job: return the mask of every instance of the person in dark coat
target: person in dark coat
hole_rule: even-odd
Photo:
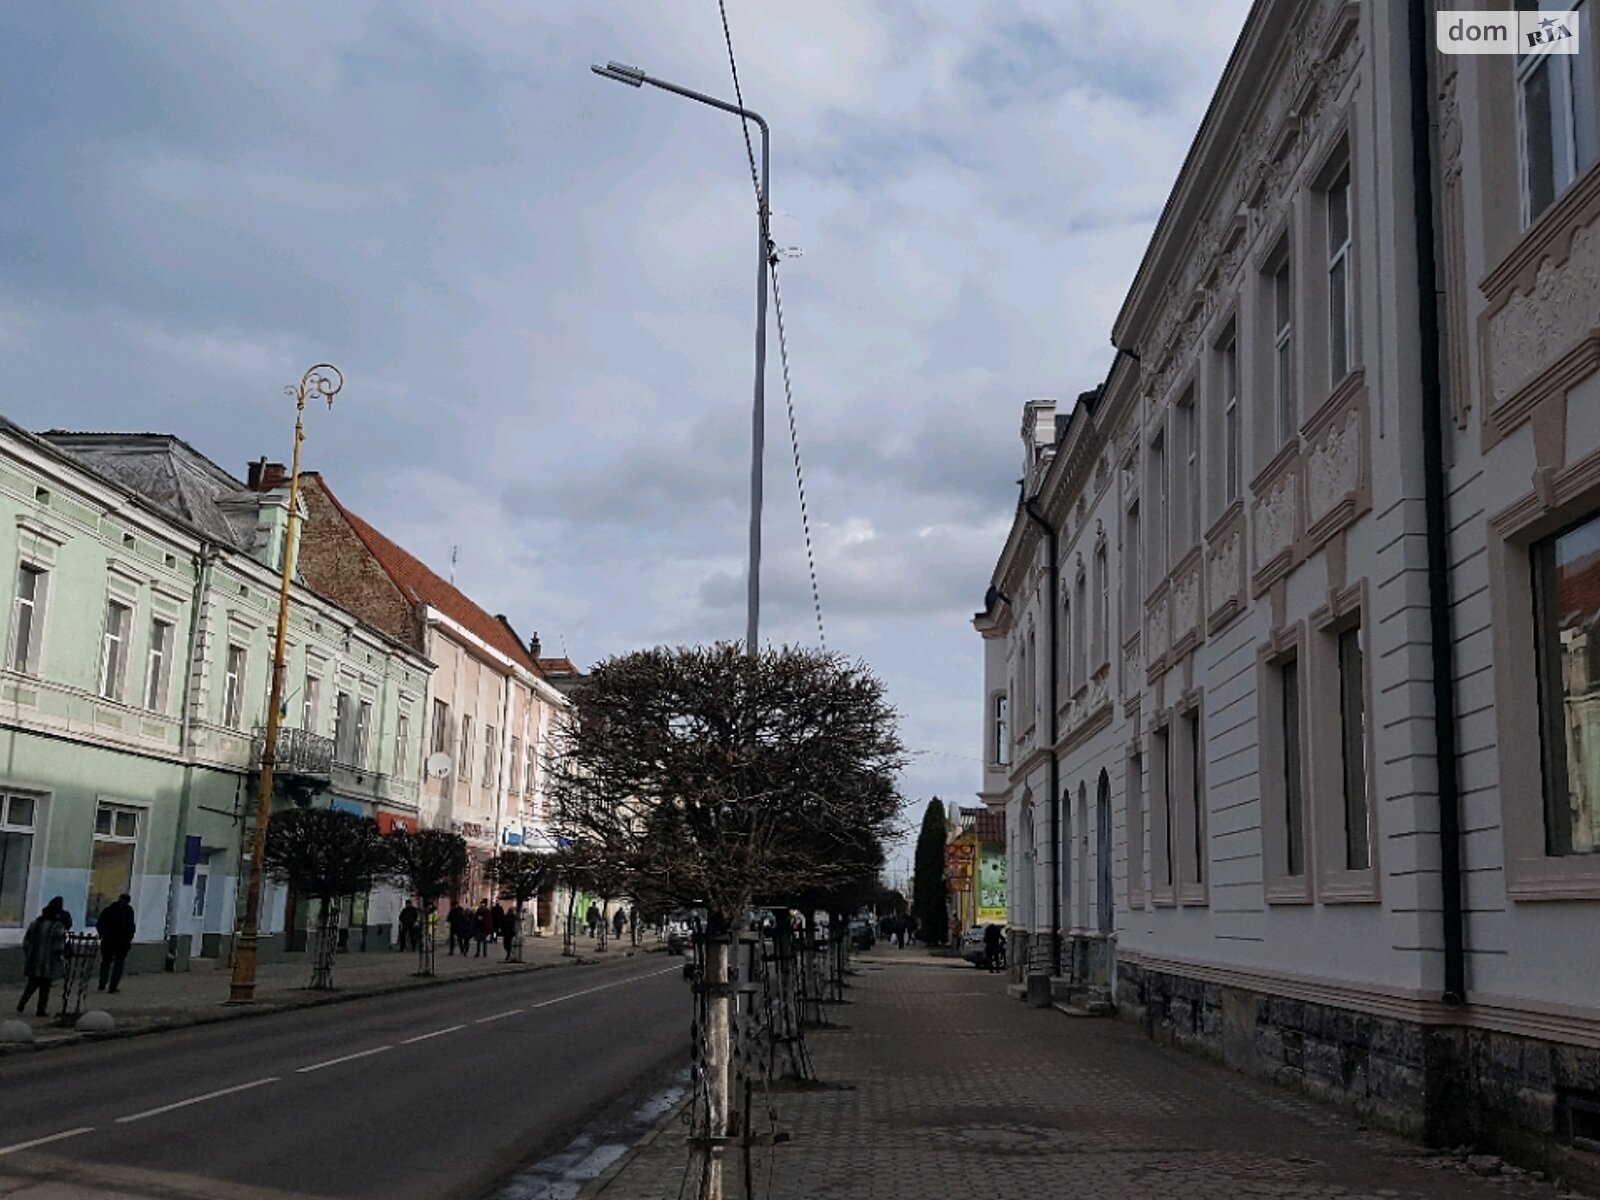
[[[597,936],[600,924],[603,918],[597,903],[591,903],[587,915],[588,933],[591,938]]]
[[[416,948],[418,940],[419,911],[409,899],[399,914],[398,921],[399,935],[397,949],[403,951]]]
[[[983,937],[986,966],[991,973],[998,972],[1004,964],[1004,953],[1003,934],[999,924],[991,923],[985,927]]]
[[[496,909],[502,913],[499,922],[499,936],[504,948],[504,961],[510,963],[513,959],[513,949],[519,925],[519,910],[504,911]]]
[[[61,897],[53,898],[24,934],[24,972],[27,982],[15,1011],[23,1012],[30,998],[37,992],[38,997],[36,1013],[40,1018],[47,1015],[49,996],[54,981],[64,977],[67,933],[70,919],[65,912]]]
[[[97,918],[96,925],[100,940],[100,965],[98,991],[118,992],[128,954],[136,932],[136,921],[129,894],[123,892],[117,900],[103,909]]]
[[[467,955],[471,934],[471,911],[463,904],[453,903],[447,918],[447,925],[449,933],[449,943],[448,954],[454,955],[459,947],[463,956]]]
[[[472,929],[476,942],[476,957],[485,957],[487,942],[496,932],[493,926],[493,915],[490,911],[487,900],[482,900],[472,918]]]
[[[614,915],[612,923],[615,937],[620,939],[627,925],[627,915],[620,906]]]

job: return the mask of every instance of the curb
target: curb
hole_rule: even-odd
[[[598,964],[608,959],[580,955],[553,963],[511,964],[516,970],[478,973],[456,976],[411,977],[392,984],[341,992],[294,998],[286,1002],[228,1008],[219,1003],[215,1012],[196,1013],[174,1020],[100,1033],[75,1033],[46,1040],[0,1045],[0,1059],[17,1054],[41,1052],[64,1047],[151,1035],[279,1013],[338,1004],[443,986],[452,986],[566,967]]]
[[[654,1126],[641,1136],[614,1161],[589,1182],[582,1187],[572,1200],[591,1200],[600,1195],[650,1146],[679,1119],[684,1111],[694,1102],[693,1089],[658,1120]]]

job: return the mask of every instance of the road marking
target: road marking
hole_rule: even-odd
[[[130,1123],[220,1097],[248,1090],[279,1081],[279,1077],[268,1077],[258,1080],[215,1091],[142,1112],[117,1118],[116,1123]]]
[[[593,993],[649,978],[671,973],[681,973],[681,966],[674,966],[661,970],[638,975],[589,988],[534,1004],[529,1006],[530,1009],[542,1008]]]
[[[402,1040],[399,1044],[408,1045],[467,1028],[465,1024],[458,1024],[453,1026],[437,1030],[411,1038]]]
[[[299,1068],[296,1073],[310,1073],[324,1068],[377,1054],[392,1049],[393,1045],[384,1045],[378,1047],[338,1057],[315,1064]]]
[[[516,1008],[496,1014],[477,1019],[474,1023],[480,1024],[493,1022],[524,1012],[524,1008]]]
[[[94,1131],[94,1127],[80,1127],[63,1132],[0,1148],[0,1156],[8,1155]]]

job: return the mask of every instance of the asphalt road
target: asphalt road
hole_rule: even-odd
[[[111,1200],[180,1197],[210,1200],[439,1200],[481,1197],[518,1164],[561,1150],[584,1125],[645,1090],[687,1060],[688,996],[678,960],[654,955],[429,989],[149,1036],[0,1059],[0,1197],[19,1200]]]

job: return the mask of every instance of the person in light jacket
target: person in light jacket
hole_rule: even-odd
[[[30,998],[37,992],[38,997],[36,1014],[42,1017],[47,1015],[49,996],[54,981],[64,977],[67,934],[69,920],[60,897],[52,900],[29,926],[24,936],[24,971],[27,983],[15,1011],[23,1012]]]

